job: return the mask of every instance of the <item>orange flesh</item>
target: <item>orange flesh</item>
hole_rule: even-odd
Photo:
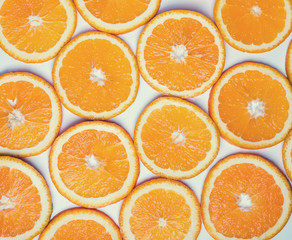
[[[149,4],[150,4],[151,0],[118,0],[120,1],[112,0],[84,0],[86,8],[89,10],[92,15],[98,18],[107,23],[113,24],[120,23],[126,23],[133,20],[137,17],[144,13],[147,9]]]
[[[159,240],[172,239],[177,240],[184,239],[191,225],[191,218],[190,220],[191,212],[190,207],[186,203],[184,197],[170,190],[156,189],[144,194],[137,199],[133,208],[132,208],[130,220],[131,231],[137,240],[148,239],[154,239]],[[166,226],[159,226],[158,219],[162,219],[166,220]]]
[[[243,73],[239,73],[232,76],[228,82],[221,89],[219,97],[219,112],[221,120],[226,123],[229,130],[236,135],[247,141],[256,142],[258,141],[272,139],[277,133],[281,132],[288,117],[289,103],[286,98],[286,91],[280,83],[269,76],[257,71],[252,71],[250,70]],[[255,118],[251,118],[251,115],[248,111],[248,103],[258,99],[264,103],[265,115]]]
[[[196,20],[188,18],[183,18],[179,20],[175,19],[168,19],[162,24],[155,27],[151,35],[148,37],[144,51],[144,56],[147,70],[150,76],[161,84],[166,86],[170,89],[175,91],[194,90],[210,79],[214,73],[219,60],[219,49],[217,45],[215,45],[215,38],[209,30]],[[178,62],[170,56],[173,46],[177,46],[179,45],[184,45],[188,52],[188,56],[184,59],[186,61]]]
[[[282,213],[282,207],[284,200],[281,190],[271,175],[261,168],[251,164],[239,164],[232,166],[225,170],[217,177],[210,195],[210,199],[209,212],[211,220],[217,231],[227,237],[244,238],[251,238],[260,236],[276,224]],[[251,198],[252,206],[249,211],[241,211],[237,204],[238,196],[243,193],[247,194]]]
[[[11,199],[15,203],[15,207],[2,210],[0,210],[0,237],[4,238],[7,237],[14,237],[27,231],[33,228],[36,222],[40,218],[41,208],[40,197],[37,188],[33,184],[30,178],[25,174],[19,170],[11,169],[8,167],[0,167],[0,199],[4,196]]]
[[[62,63],[59,74],[61,86],[65,90],[68,100],[74,105],[79,106],[82,110],[89,111],[100,112],[109,111],[115,109],[128,98],[131,90],[131,86],[133,82],[131,74],[132,72],[129,60],[125,56],[122,50],[117,46],[111,43],[107,40],[99,39],[90,40],[90,39],[77,44],[77,46],[67,54]],[[97,81],[91,81],[91,73],[94,68],[99,69],[105,74],[107,80],[103,81],[104,85],[100,85]]]
[[[95,221],[91,220],[73,220],[68,223],[61,226],[55,233],[52,239],[53,240],[64,240],[81,239],[94,240],[99,239],[108,240],[112,240],[110,234],[106,231],[105,227],[101,225]]]
[[[159,109],[153,111],[149,116],[146,123],[143,126],[141,137],[143,144],[143,149],[147,157],[153,161],[158,166],[164,169],[168,169],[186,171],[193,169],[199,162],[205,159],[206,155],[211,150],[211,134],[206,125],[194,112],[185,108],[171,105],[167,105]],[[171,137],[172,133],[177,131],[181,132],[185,137],[185,142],[182,144],[176,144]],[[153,133],[155,133],[156,138],[153,138]]]
[[[271,42],[276,38],[278,34],[284,30],[286,14],[284,1],[282,0],[226,0],[226,4],[222,7],[222,18],[224,23],[227,27],[228,32],[229,32],[233,39],[237,40],[249,45],[252,44],[259,45]],[[252,8],[257,5],[261,10],[261,16],[255,16],[252,12]]]
[[[0,24],[3,29],[3,33],[8,42],[13,45],[19,50],[30,53],[37,52],[44,52],[53,47],[60,39],[66,28],[67,16],[64,7],[61,5],[59,0],[5,0],[0,10]],[[29,20],[29,16],[38,16],[42,18],[42,26],[31,27]]]
[[[68,141],[63,145],[61,154],[58,157],[58,168],[60,171],[60,175],[66,186],[77,194],[84,197],[102,197],[119,190],[123,185],[127,177],[129,170],[129,164],[126,151],[119,138],[112,133],[94,130],[86,130],[70,137]],[[87,165],[86,156],[88,156],[92,155],[99,161],[99,167],[92,169]]]
[[[32,147],[36,145],[44,139],[49,130],[49,124],[52,116],[51,103],[50,98],[44,90],[38,87],[34,87],[32,83],[21,81],[11,82],[0,85],[0,95],[2,96],[0,100],[0,146],[15,150]],[[20,111],[24,118],[24,123],[13,128],[9,128],[9,113],[16,109]],[[9,100],[14,101],[16,98],[16,104],[14,107],[7,101]]]

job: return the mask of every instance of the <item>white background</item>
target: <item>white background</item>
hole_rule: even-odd
[[[182,181],[186,184],[195,192],[196,196],[200,199],[204,180],[210,168],[219,160],[226,156],[234,153],[243,152],[255,153],[267,158],[274,163],[284,172],[281,153],[283,142],[271,148],[260,150],[244,150],[231,145],[221,138],[221,145],[219,154],[212,165],[197,177]],[[226,44],[226,58],[225,69],[235,64],[245,61],[254,61],[267,64],[275,68],[285,75],[285,61],[286,53],[291,37],[290,35],[288,39],[275,49],[266,53],[258,54],[249,54],[238,51]],[[134,103],[125,112],[110,120],[119,124],[127,130],[132,136],[137,118],[144,108],[153,100],[160,95],[150,87],[140,77],[140,87],[138,95]],[[24,159],[26,161],[37,169],[46,179],[51,191],[53,203],[53,212],[52,217],[64,210],[76,206],[60,195],[51,181],[48,168],[48,159],[49,149],[47,151],[37,156]],[[38,75],[52,84],[51,73],[54,59],[45,63],[37,64],[26,64],[13,59],[0,49],[0,74],[13,71],[27,71]],[[213,7],[216,0],[162,0],[159,13],[169,10],[176,9],[186,9],[200,12],[201,13],[213,20]],[[85,120],[75,116],[63,107],[63,120],[61,131],[62,133],[71,126]],[[119,36],[130,46],[134,53],[136,53],[136,47],[138,39],[143,27],[132,32]],[[118,203],[99,209],[107,214],[118,224],[118,220],[119,212],[122,201]],[[292,220],[291,217],[284,229],[273,239],[284,240],[292,239]],[[208,112],[208,102],[209,90],[202,95],[189,100],[201,107],[204,111]],[[74,37],[80,34],[94,29],[87,24],[78,13],[78,22]],[[141,170],[138,182],[139,183],[155,176],[150,172],[141,164]],[[202,225],[201,232],[198,239],[203,240],[213,239],[208,234]]]

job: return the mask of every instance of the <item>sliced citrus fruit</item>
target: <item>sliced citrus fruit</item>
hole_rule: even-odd
[[[76,0],[74,1],[79,12],[82,16],[90,25],[99,30],[116,34],[120,34],[128,32],[133,30],[144,24],[150,20],[157,12],[159,8],[161,0],[118,0],[120,1],[112,0]]]
[[[125,200],[122,205],[119,218],[121,233],[124,240],[132,240],[153,239],[157,240],[174,239],[178,240],[189,239],[197,239],[201,229],[200,208],[199,202],[192,190],[182,183],[178,181],[160,178],[145,182],[134,189]]]
[[[214,86],[211,92],[209,100],[209,108],[210,114],[217,125],[223,137],[235,145],[245,148],[257,149],[272,146],[282,141],[288,133],[292,123],[292,89],[288,80],[280,73],[269,66],[257,63],[247,62],[232,67],[225,72]]]
[[[71,0],[0,0],[0,46],[11,56],[18,60],[25,62],[44,62],[56,56],[59,51],[63,46],[72,36],[76,26],[76,10]]]
[[[282,154],[283,154],[283,161],[286,172],[291,181],[292,181],[292,129],[287,136],[284,142]]]
[[[59,192],[64,196],[74,203],[84,207],[95,208],[105,206],[117,202],[126,196],[132,189],[135,185],[139,174],[139,164],[131,138],[125,130],[116,124],[99,121],[92,121],[78,124],[70,128],[57,138],[52,147],[49,159],[49,167],[52,180]]]
[[[79,208],[70,209],[63,212],[54,217],[46,228],[40,236],[39,240],[62,240],[83,239],[94,240],[92,239],[113,240],[122,240],[119,229],[112,219],[105,214],[99,211],[91,209]]]
[[[287,76],[291,83],[292,83],[292,41],[291,41],[289,46],[288,49],[286,59],[286,70]]]
[[[154,173],[168,178],[181,179],[194,177],[207,168],[218,154],[220,142],[220,135],[218,129],[211,119],[205,112],[195,105],[187,101],[173,97],[162,97],[155,100],[149,105],[144,110],[137,121],[134,136],[134,141],[137,152],[141,160],[147,168]]]
[[[276,47],[286,39],[290,33],[292,28],[292,5],[290,0],[216,0],[214,11],[214,15],[215,21],[225,40],[228,44],[237,49],[246,52],[263,52],[268,51]]]
[[[32,239],[42,231],[49,221],[52,211],[52,203],[49,189],[44,179],[33,167],[18,159],[6,156],[0,156],[0,240],[28,240]]]
[[[0,77],[0,154],[5,155],[23,156],[21,157],[36,155],[46,150],[53,142],[59,131],[62,119],[61,105],[56,93],[52,86],[44,80],[32,74],[23,72],[6,73]]]
[[[209,233],[213,238],[225,240],[234,239],[270,239],[280,231],[286,224],[290,216],[292,208],[292,194],[289,182],[276,166],[260,156],[248,154],[237,154],[228,157],[218,163],[212,168],[207,177],[203,189],[201,202],[202,206],[203,221],[206,228]]]
[[[135,57],[130,48],[121,40],[117,37],[106,33],[98,32],[88,32],[80,35],[66,45],[59,53],[54,64],[53,73],[53,78],[54,84],[64,106],[72,112],[81,117],[93,119],[107,119],[116,116],[128,108],[135,99],[138,91],[139,81],[139,76],[138,69]]]
[[[225,51],[222,38],[216,26],[206,17],[199,13],[190,11],[180,10],[174,10],[160,14],[150,21],[144,29],[140,37],[137,48],[137,57],[140,70],[145,81],[154,89],[162,93],[182,97],[193,97],[201,94],[211,87],[220,76],[224,66],[225,60]]]

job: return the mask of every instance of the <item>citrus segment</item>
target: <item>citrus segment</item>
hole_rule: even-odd
[[[189,178],[198,174],[209,166],[217,155],[220,143],[219,132],[216,126],[206,113],[193,104],[175,97],[162,97],[155,100],[145,108],[137,122],[134,135],[135,145],[140,158],[147,168],[159,175],[166,177],[177,179]]]
[[[128,32],[133,30],[144,24],[148,21],[155,15],[159,8],[161,0],[121,0],[117,2],[114,0],[75,0],[76,7],[82,16],[88,23],[94,27],[99,30],[116,34],[120,34]]]
[[[53,70],[53,76],[54,84],[61,99],[66,108],[79,116],[86,118],[99,119],[105,119],[113,117],[124,111],[134,100],[137,94],[139,82],[139,78],[136,60],[131,50],[123,41],[116,37],[105,33],[95,32],[88,32],[77,37],[64,47],[56,59]]]
[[[180,10],[174,10],[160,14],[150,21],[143,31],[140,37],[137,48],[137,55],[139,67],[144,80],[154,89],[163,93],[183,97],[193,97],[201,94],[211,87],[219,77],[223,69],[225,60],[225,53],[223,41],[219,32],[215,25],[206,17],[196,12]]]
[[[74,209],[70,209],[63,212],[54,217],[46,228],[40,236],[39,240],[61,240],[84,239],[92,239],[115,240],[122,240],[119,229],[115,223],[105,214],[99,211],[90,209],[80,208],[76,208]]]
[[[16,239],[32,239],[44,229],[49,220],[52,210],[52,204],[49,189],[44,179],[34,168],[18,159],[6,156],[0,156],[0,234],[0,239]]]
[[[248,63],[239,64],[231,68],[225,72],[214,86],[210,94],[209,105],[210,114],[217,125],[223,137],[235,145],[245,148],[262,148],[272,146],[283,140],[287,134],[292,124],[292,89],[290,83],[284,76],[274,69],[268,66],[262,64],[247,62]]]
[[[8,54],[17,59],[26,62],[44,62],[56,56],[58,52],[62,47],[72,36],[76,26],[76,11],[71,0],[0,0],[0,45]]]
[[[291,83],[292,81],[292,42],[290,42],[290,45],[289,45],[286,57],[286,70],[287,76]]]
[[[186,186],[178,181],[163,179],[161,178],[148,181],[140,185],[132,191],[122,204],[119,221],[122,235],[124,240],[133,239],[155,239],[159,240],[168,239],[196,239],[199,234],[201,226],[200,213],[200,209],[198,201],[194,193]]]
[[[286,138],[284,142],[282,153],[284,166],[287,174],[291,181],[292,181],[292,131],[290,131]]]
[[[135,185],[139,172],[139,165],[132,141],[129,135],[120,127],[115,124],[98,121],[94,122],[85,122],[70,128],[64,133],[57,138],[51,150],[49,164],[50,168],[50,172],[53,182],[60,193],[76,204],[87,207],[95,208],[115,203],[127,195]]]
[[[292,27],[292,5],[290,0],[247,0],[217,0],[214,9],[214,15],[216,23],[227,43],[239,50],[247,52],[264,52],[272,49],[276,47],[287,38],[291,31]]]
[[[5,74],[0,77],[0,93],[1,97],[0,102],[0,153],[18,156],[29,156],[36,155],[46,150],[51,144],[57,135],[61,124],[61,119],[62,115],[60,102],[53,88],[44,80],[30,73],[19,73],[18,72]]]
[[[203,213],[203,222],[208,232],[216,239],[270,239],[282,229],[288,220],[292,209],[292,195],[289,183],[283,174],[272,164],[263,158],[255,155],[245,154],[236,154],[226,158],[215,165],[208,175],[205,182],[201,201]]]

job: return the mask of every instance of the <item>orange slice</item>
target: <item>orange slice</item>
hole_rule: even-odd
[[[154,173],[168,178],[181,179],[194,177],[207,168],[218,154],[220,142],[220,137],[218,129],[209,116],[205,112],[195,105],[179,98],[171,97],[162,97],[155,100],[144,109],[136,124],[134,139],[136,149],[141,160],[147,168]]]
[[[292,27],[292,5],[290,0],[216,0],[214,11],[214,15],[215,21],[223,36],[226,42],[233,47],[241,51],[254,53],[265,52],[275,48],[287,38],[291,31]]]
[[[42,231],[48,223],[52,212],[52,203],[49,189],[44,179],[33,167],[18,159],[6,156],[0,156],[0,240],[28,240],[32,239]]]
[[[76,26],[76,10],[71,0],[0,0],[0,45],[9,55],[18,60],[25,62],[43,62],[55,57],[59,51],[63,46],[72,36]]]
[[[0,77],[0,154],[5,155],[23,156],[21,157],[36,155],[48,149],[57,135],[59,131],[62,119],[61,104],[52,86],[42,79],[32,74],[28,73],[15,72],[5,74]]]
[[[92,121],[78,124],[70,128],[57,138],[52,147],[49,159],[49,168],[52,180],[59,192],[75,204],[90,208],[95,208],[105,206],[117,202],[126,196],[132,189],[135,185],[139,174],[139,164],[131,137],[128,134],[124,129],[115,124],[101,121]]]
[[[140,37],[137,48],[137,57],[140,70],[143,78],[154,89],[162,93],[182,97],[193,97],[201,94],[213,85],[220,76],[224,66],[225,60],[225,51],[222,38],[216,26],[206,17],[199,13],[190,11],[178,10],[161,13],[150,21],[143,31]]]
[[[140,240],[153,239],[158,240],[173,239],[177,240],[190,239],[197,239],[201,229],[200,208],[199,202],[192,190],[182,183],[177,181],[160,178],[148,181],[140,185],[133,190],[125,200],[122,205],[119,219],[122,236],[124,240]]]
[[[211,236],[215,239],[229,240],[234,239],[269,239],[276,235],[286,224],[290,216],[292,208],[292,196],[290,184],[283,174],[271,163],[265,159],[256,155],[246,154],[237,154],[228,157],[216,164],[207,176],[203,189],[201,202],[202,206],[203,220],[205,227]]]
[[[288,80],[280,73],[269,66],[257,63],[247,62],[232,67],[225,72],[214,86],[210,94],[209,103],[209,108],[210,114],[217,125],[223,137],[232,143],[240,147],[255,149],[263,148],[275,145],[283,140],[291,127],[292,121],[292,89]]]
[[[83,239],[94,240],[92,239],[113,240],[122,240],[119,229],[115,223],[105,214],[99,211],[91,209],[79,208],[67,210],[55,216],[40,236],[39,240],[62,240]]]
[[[283,155],[283,163],[287,174],[291,181],[292,181],[292,131],[290,131],[290,132],[287,136],[284,142],[282,153]]]
[[[76,0],[74,1],[79,12],[82,16],[90,25],[99,30],[116,34],[120,34],[128,32],[133,30],[144,24],[150,20],[157,12],[159,8],[161,0],[118,0],[120,1],[113,0]]]
[[[120,39],[112,35],[99,32],[88,32],[78,36],[64,47],[58,55],[54,64],[53,73],[53,78],[54,84],[64,106],[72,112],[81,117],[93,119],[106,119],[114,117],[127,109],[134,101],[138,92],[139,80],[139,76],[138,69],[135,57],[130,48]]]
[[[286,70],[287,76],[291,83],[292,83],[292,41],[291,41],[289,46],[288,49],[286,57]]]

